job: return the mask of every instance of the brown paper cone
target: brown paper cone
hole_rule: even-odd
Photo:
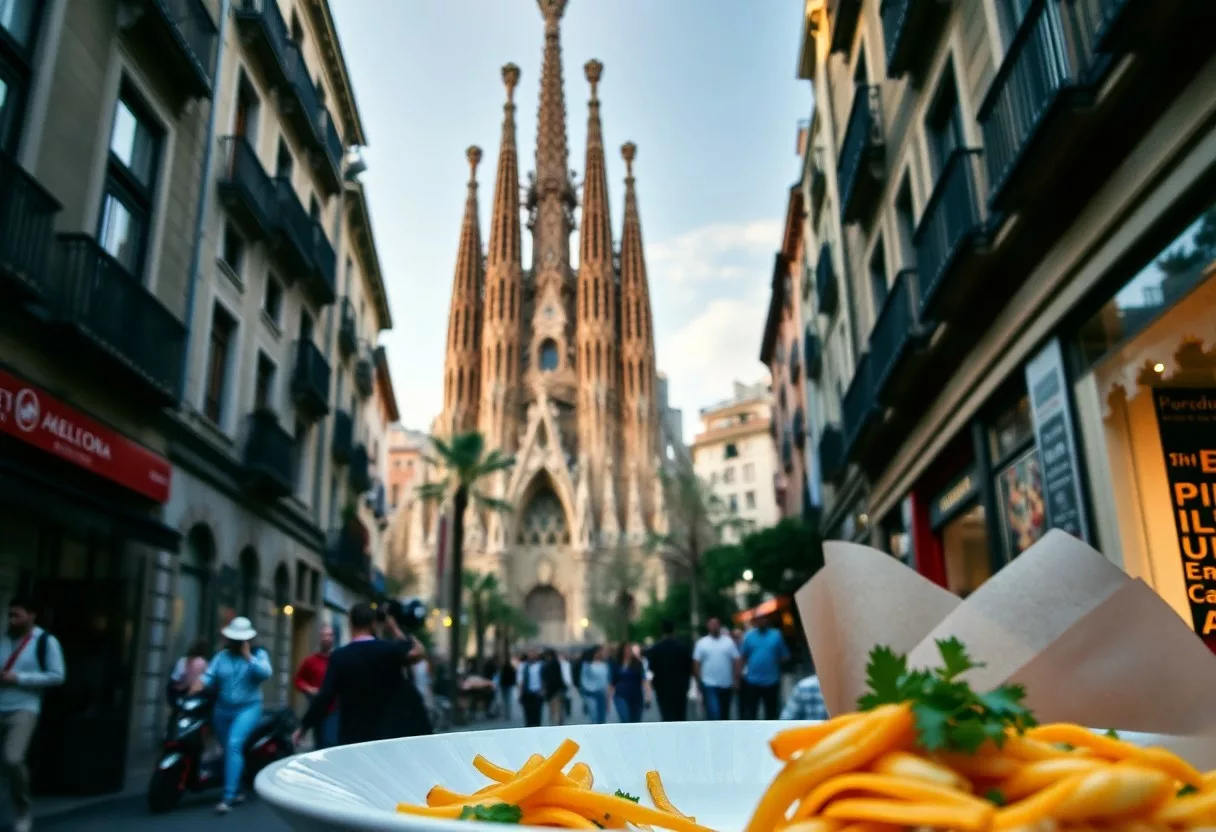
[[[825,565],[795,596],[828,712],[834,715],[855,710],[857,699],[866,689],[865,668],[871,648],[882,643],[897,652],[908,652],[959,603],[960,599],[882,552],[860,545],[835,541],[824,543]]]
[[[1142,581],[1130,581],[1091,611],[1010,678],[1027,687],[1027,704],[1041,722],[1066,722],[1144,732],[1181,735],[1216,735],[1216,660],[1194,631]],[[1208,738],[1207,744],[1216,750],[1216,742]]]

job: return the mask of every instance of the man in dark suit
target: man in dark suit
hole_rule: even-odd
[[[321,725],[335,699],[341,710],[338,732],[338,745],[431,733],[430,721],[420,694],[408,675],[408,664],[423,653],[412,639],[402,633],[395,620],[390,615],[384,623],[391,639],[380,640],[375,637],[376,615],[369,603],[358,603],[350,610],[351,641],[333,652],[321,688],[313,699],[302,721],[295,739]]]
[[[686,721],[687,699],[693,667],[691,648],[684,642],[676,638],[674,621],[664,620],[661,625],[663,637],[646,651],[646,657],[652,677],[652,684],[662,721]]]

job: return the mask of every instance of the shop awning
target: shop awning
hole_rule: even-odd
[[[70,527],[85,528],[135,540],[157,549],[176,553],[180,548],[181,534],[148,514],[144,513],[116,498],[59,481],[27,466],[19,465],[8,459],[0,458],[0,502],[35,516]]]

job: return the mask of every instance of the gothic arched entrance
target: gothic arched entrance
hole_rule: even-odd
[[[549,645],[560,645],[568,641],[566,599],[557,589],[550,585],[541,585],[533,588],[525,598],[525,615],[536,623],[539,629],[538,639],[541,643]]]

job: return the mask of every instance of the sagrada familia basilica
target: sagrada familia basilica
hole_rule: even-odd
[[[591,611],[598,578],[610,557],[635,557],[647,585],[636,589],[634,603],[644,603],[646,592],[665,592],[664,571],[657,558],[644,556],[651,536],[667,531],[668,516],[660,472],[666,462],[656,374],[652,316],[633,168],[638,149],[630,142],[620,149],[626,168],[623,222],[618,250],[614,245],[599,98],[602,64],[592,59],[584,68],[589,90],[585,160],[580,199],[569,163],[559,26],[567,0],[539,0],[545,24],[534,171],[521,189],[515,120],[519,67],[507,63],[502,72],[506,95],[487,250],[479,223],[477,169],[483,153],[475,146],[467,151],[470,173],[452,291],[445,365],[443,410],[431,429],[438,437],[478,429],[489,446],[516,456],[516,466],[486,490],[512,504],[513,512],[487,512],[471,507],[466,518],[465,561],[468,570],[496,573],[509,596],[540,626],[542,642],[561,645],[594,637]],[[415,500],[401,511],[395,533],[426,594],[434,591],[436,553],[444,546],[443,508]],[[521,218],[525,211],[532,244],[530,268],[523,264]],[[579,228],[577,266],[573,265],[571,236]]]

